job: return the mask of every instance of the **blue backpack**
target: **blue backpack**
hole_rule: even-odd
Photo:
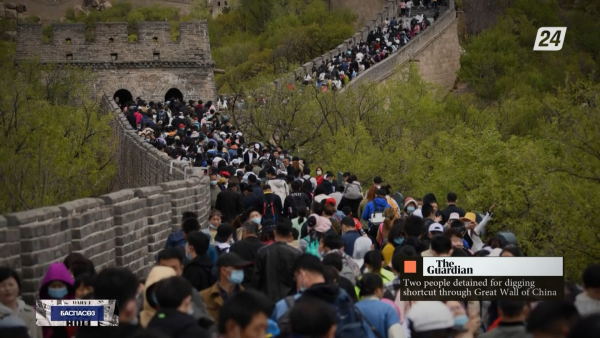
[[[350,297],[344,292],[340,290],[342,294],[335,300],[337,329],[335,334],[335,338],[383,338],[377,331],[362,314],[358,308],[356,308]]]

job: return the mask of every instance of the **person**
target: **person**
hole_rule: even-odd
[[[202,291],[214,284],[214,278],[211,271],[213,266],[212,262],[208,258],[206,254],[207,253],[210,240],[206,235],[199,232],[192,232],[187,237],[187,243],[185,248],[189,263],[184,266],[182,276],[188,280],[197,291]]]
[[[321,185],[324,179],[324,177],[322,167],[318,166],[320,167],[316,167],[316,174],[315,179],[316,183],[315,188],[315,190],[317,186]],[[310,174],[310,171],[309,172]],[[306,172],[305,173],[306,175]]]
[[[435,222],[429,225],[428,230],[428,238],[431,240],[434,236],[438,235],[442,235],[444,231],[444,227],[440,224]],[[432,250],[430,247],[428,250],[421,252],[421,256],[425,257],[429,257],[434,255]]]
[[[423,302],[417,302],[413,304],[407,314],[407,319],[410,335],[411,338],[439,337],[444,338],[454,337],[457,332],[455,329],[455,321],[452,313],[444,303],[439,301],[427,301]]]
[[[366,273],[358,283],[361,299],[356,306],[378,333],[378,336],[385,338],[404,338],[404,331],[400,325],[400,321],[397,313],[392,306],[381,301],[385,290],[382,278],[378,275],[373,273]]]
[[[478,223],[476,221],[476,216],[473,212],[466,213],[464,217],[461,218],[461,221],[465,222],[465,226],[467,231],[464,237],[468,244],[470,249],[476,252],[477,251],[482,249],[484,245],[480,237],[483,233],[487,224],[493,215],[493,211],[495,207],[494,203],[489,209],[482,221]]]
[[[299,256],[300,252],[287,244],[291,233],[291,224],[284,222],[277,222],[275,229],[275,242],[258,250],[255,262],[255,269],[252,284],[255,289],[263,292],[271,302],[275,302],[288,295],[293,286],[293,272],[292,267],[295,260]]]
[[[358,301],[355,285],[349,280],[343,276],[340,275],[340,273],[343,269],[343,260],[342,256],[338,255],[327,255],[323,257],[322,262],[325,268],[324,273],[325,280],[330,283],[335,283],[341,288],[345,290],[355,303]]]
[[[502,250],[500,253],[500,257],[522,257],[523,255],[522,251],[520,250],[518,246],[511,244],[509,244],[502,248]]]
[[[526,329],[534,338],[553,337],[567,337],[572,327],[579,321],[580,317],[576,307],[571,303],[564,301],[557,301],[553,302],[541,302],[532,310],[527,319]]]
[[[590,264],[584,271],[582,275],[582,279],[584,292],[575,297],[575,305],[582,316],[600,313],[600,264]]]
[[[600,332],[600,314],[593,314],[584,318],[575,325],[572,329],[568,337],[569,338],[595,338],[598,336],[598,332]]]
[[[254,193],[254,185],[250,184],[247,184],[244,189],[243,206],[245,210],[252,209],[257,209],[257,210],[262,208],[262,201],[261,196]]]
[[[293,181],[291,185],[292,192],[286,197],[284,201],[283,212],[283,216],[288,218],[293,219],[297,218],[300,212],[303,212],[305,218],[309,205],[310,207],[311,199],[307,194],[302,191],[302,183],[299,181]]]
[[[377,231],[376,239],[378,244],[381,249],[387,244],[388,235],[394,222],[396,218],[396,213],[392,207],[385,209],[383,214],[384,218],[383,222],[379,225],[379,229]]]
[[[118,319],[118,326],[105,326],[101,327],[93,326],[86,326],[78,327],[76,338],[128,338],[135,334],[135,332],[140,330],[138,319],[138,308],[136,300],[139,294],[140,284],[137,278],[132,272],[125,268],[105,268],[97,274],[94,286],[94,299],[103,299],[116,300],[118,311],[115,315]]]
[[[284,201],[289,194],[289,187],[285,179],[277,177],[277,172],[275,168],[272,167],[267,170],[267,174],[269,179],[268,184],[272,193],[279,197],[280,205],[282,205],[281,202]],[[263,186],[263,190],[265,190],[264,188]],[[280,209],[281,211],[281,206]]]
[[[321,246],[324,257],[331,254],[341,255],[343,263],[343,268],[340,272],[340,275],[348,279],[354,284],[360,275],[360,268],[352,258],[345,253],[344,248],[344,240],[340,236],[333,234],[327,234],[321,241]]]
[[[440,214],[442,217],[441,223],[445,225],[448,221],[452,213],[458,213],[459,217],[464,217],[465,215],[465,211],[457,206],[457,197],[456,193],[450,191],[447,195],[447,207],[440,212]]]
[[[361,237],[361,236],[356,229],[356,225],[354,219],[350,217],[344,217],[341,222],[343,235],[342,236],[344,251],[348,256],[352,257],[354,252],[354,245],[357,239]]]
[[[222,212],[222,222],[230,223],[234,221],[237,216],[241,214],[244,210],[242,197],[238,192],[238,181],[236,177],[230,178],[226,189],[218,194],[216,204],[216,209]]]
[[[92,261],[84,257],[80,257],[75,259],[70,262],[70,266],[68,268],[70,273],[74,279],[83,274],[94,275],[96,274],[95,267]]]
[[[396,247],[400,245],[404,242],[405,237],[404,224],[404,219],[396,219],[393,224],[388,234],[387,243],[383,246],[382,253],[384,260],[384,265],[387,266],[389,265],[394,253]]]
[[[11,316],[15,316],[22,320],[28,332],[29,338],[42,338],[42,327],[36,326],[36,313],[33,307],[29,306],[22,300],[19,297],[21,293],[21,279],[15,270],[8,267],[0,267],[0,317]]]
[[[532,338],[531,334],[527,333],[525,326],[525,321],[529,313],[529,309],[525,301],[505,300],[500,300],[498,303],[499,314],[502,318],[497,327],[481,335],[481,338]]]
[[[55,300],[69,300],[75,298],[74,280],[63,262],[51,263],[42,281],[39,290],[38,299]],[[44,326],[42,329],[43,337],[60,337],[69,338],[75,335],[76,327],[60,327]]]
[[[95,274],[93,275],[88,273],[84,273],[77,276],[74,282],[75,295],[75,299],[83,299],[87,295],[93,292],[93,285],[95,278]]]
[[[334,310],[331,306],[318,298],[307,297],[296,304],[290,312],[290,330],[293,337],[335,338],[336,326],[336,316]]]
[[[258,250],[265,246],[258,237],[260,220],[260,216],[256,211],[257,217],[256,215],[242,225],[242,240],[235,243],[231,246],[229,252],[234,253],[240,256],[240,258],[246,261],[255,262],[258,255]],[[250,265],[244,268],[244,277],[243,286],[246,287],[251,284],[254,268],[254,267]],[[252,217],[254,212],[249,215]],[[258,218],[258,222],[254,221]]]
[[[262,223],[264,227],[264,223],[267,219],[271,220],[275,223],[282,215],[282,209],[283,207],[281,198],[276,194],[272,192],[270,184],[265,184],[263,187],[262,208],[263,206],[262,214],[263,216]]]
[[[449,237],[441,235],[435,235],[431,241],[431,248],[432,256],[437,257],[448,257],[452,256],[453,250],[452,241]]]
[[[381,189],[381,188],[383,181],[381,177],[379,176],[375,176],[373,180],[373,187],[374,185],[377,189]]]
[[[384,283],[388,283],[392,282],[395,277],[392,272],[383,268],[383,264],[384,260],[382,255],[380,251],[376,250],[370,250],[365,256],[364,263],[361,269],[365,273],[371,272],[381,276],[384,282]]]
[[[368,229],[368,220],[364,220],[363,221],[362,216],[367,205],[375,199],[376,195],[377,188],[375,186],[371,186],[367,191],[365,195],[365,197],[360,203],[357,210],[357,214],[356,214],[360,219],[361,223],[363,226],[363,228]]]
[[[344,184],[344,189],[343,196],[341,200],[338,205],[338,210],[343,210],[344,207],[349,207],[352,214],[358,215],[358,208],[360,204],[363,199],[363,194],[361,186],[356,175],[351,174],[348,178]]]
[[[219,255],[229,252],[230,246],[233,239],[234,230],[232,226],[226,223],[220,225],[214,238],[216,250]]]
[[[186,241],[186,235],[194,231],[200,231],[200,225],[198,221],[198,215],[194,212],[187,211],[182,213],[181,229],[169,234],[165,248],[176,248],[180,251],[184,258],[183,264],[187,264],[189,261],[186,256],[185,249]],[[216,262],[217,255],[215,247],[210,243],[207,256],[211,261]],[[210,224],[217,221],[209,219]],[[220,215],[217,222],[220,224]],[[210,236],[210,231],[206,234]],[[211,241],[212,243],[212,236]]]
[[[199,326],[192,316],[193,312],[192,301],[192,286],[186,279],[176,276],[168,278],[164,279],[157,283],[154,293],[154,299],[158,308],[157,312],[148,324],[148,328],[166,333],[171,338],[209,338],[209,332]]]
[[[305,222],[307,218],[308,212],[307,208],[306,210],[298,210],[298,217],[292,219],[292,224],[293,228],[297,230],[300,234],[301,229],[302,231],[302,226]]]
[[[219,313],[219,332],[223,338],[247,338],[266,337],[268,325],[268,321],[271,309],[271,305],[263,294],[251,291],[244,291],[233,296],[225,302]]]
[[[224,303],[231,297],[245,289],[241,285],[244,279],[244,268],[252,264],[252,262],[244,261],[236,253],[227,253],[220,256],[217,261],[218,275],[218,280],[210,288],[203,290],[200,294],[204,300],[207,310],[216,323],[219,323],[219,313]]]
[[[330,197],[335,199],[336,203],[336,209],[338,208],[340,204],[343,197],[344,190],[344,186],[337,186],[336,188],[335,186],[335,191],[333,193],[329,194]]]
[[[178,275],[171,267],[155,266],[151,270],[146,280],[142,297],[143,297],[143,309],[140,313],[140,324],[142,328],[146,328],[154,316],[159,305],[154,300],[156,287],[160,281]]]
[[[361,268],[364,264],[364,259],[366,255],[369,251],[373,249],[373,245],[371,239],[368,237],[359,237],[355,242],[354,246],[354,250],[352,258],[355,263]]]
[[[371,235],[371,229],[373,225],[377,226],[382,223],[384,218],[383,214],[386,208],[391,208],[385,197],[387,193],[382,189],[378,189],[375,196],[374,200],[368,203],[367,204],[362,214],[362,219],[368,222],[368,226],[370,234],[370,236],[374,238],[376,234]],[[374,229],[377,230],[377,228]]]

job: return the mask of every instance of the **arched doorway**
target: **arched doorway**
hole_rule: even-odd
[[[169,101],[174,98],[178,99],[181,102],[183,102],[183,95],[181,91],[176,88],[170,88],[165,95],[165,102],[168,101]]]
[[[114,99],[118,98],[118,105],[123,106],[132,101],[133,101],[132,93],[125,89],[119,89],[114,93],[113,97]]]

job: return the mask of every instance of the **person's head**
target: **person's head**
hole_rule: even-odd
[[[296,192],[300,192],[301,190],[302,183],[299,181],[293,181],[291,185],[292,191]]]
[[[397,245],[401,245],[404,241],[406,235],[405,230],[405,226],[404,219],[395,219],[391,228],[388,233],[388,243],[393,243],[391,244],[395,246]]]
[[[79,275],[83,274],[96,275],[95,267],[92,261],[86,258],[82,257],[83,258],[77,258],[70,263],[69,271],[75,280]]]
[[[323,268],[323,264],[319,258],[310,254],[303,254],[298,257],[294,263],[293,268],[295,281],[296,281],[297,290],[302,292],[314,284],[325,282]]]
[[[206,254],[208,250],[210,242],[210,238],[205,234],[198,231],[190,233],[187,237],[187,241],[185,247],[185,252],[189,259],[193,259],[198,256],[202,256]]]
[[[438,235],[442,235],[444,231],[444,227],[441,224],[437,223],[431,223],[428,229],[429,237],[431,238],[434,236]]]
[[[381,251],[377,250],[371,250],[366,254],[364,258],[364,262],[365,272],[370,272],[378,274],[380,274],[382,268],[384,263],[384,259],[382,254]]]
[[[287,242],[291,236],[292,224],[281,219],[277,223],[275,229],[275,240],[278,241],[282,241]]]
[[[356,230],[356,226],[353,218],[351,217],[344,217],[341,221],[342,228],[342,232],[345,233],[349,232],[350,231],[354,231]]]
[[[460,232],[455,228],[449,228],[444,231],[444,236],[450,238],[452,245],[453,248],[462,249],[464,248],[463,238],[461,232]]]
[[[244,222],[242,225],[242,238],[255,237],[257,237],[259,233],[259,228],[260,220],[259,223],[255,223],[254,221],[250,221],[250,217],[248,221]]]
[[[432,205],[433,204],[428,203],[423,205],[421,210],[423,218],[425,219],[429,218],[430,219],[434,219],[435,217],[434,209]]]
[[[334,181],[334,177],[333,173],[329,172],[327,172],[325,176],[325,179],[331,183]]]
[[[327,234],[322,240],[322,244],[323,252],[326,253],[333,250],[343,250],[344,242],[344,241],[340,236],[333,234]]]
[[[263,187],[263,191],[266,192],[271,192],[271,186],[269,184],[265,184]]]
[[[184,235],[184,237],[187,237],[191,233],[195,231],[199,231],[200,229],[200,225],[197,219],[198,218],[189,218],[182,221],[182,228]]]
[[[182,263],[184,258],[182,252],[176,248],[172,247],[169,247],[162,250],[158,253],[157,262],[158,266],[171,267],[175,271],[178,276],[181,276],[183,271],[183,265]]]
[[[447,204],[449,205],[458,203],[457,202],[457,197],[456,193],[452,192],[449,192],[447,195]]]
[[[453,336],[453,328],[455,324],[453,313],[443,302],[437,301],[427,301],[425,302],[418,302],[414,304],[408,312],[407,316],[411,338],[445,338]]]
[[[336,315],[334,310],[329,304],[318,298],[312,297],[301,297],[291,310],[289,315],[291,334],[303,337],[334,338],[337,328]]]
[[[343,259],[341,255],[332,254],[330,255],[326,255],[324,256],[322,261],[324,266],[330,266],[334,268],[338,273],[342,271],[343,267]]]
[[[591,298],[596,300],[600,300],[600,264],[591,264],[583,271],[582,277],[583,287],[586,294]]]
[[[408,236],[415,237],[419,237],[422,235],[424,227],[424,222],[422,218],[416,217],[413,216],[406,219],[405,228],[405,230]]]
[[[70,271],[72,263],[80,259],[85,259],[85,258],[81,253],[75,252],[71,252],[73,253],[68,254],[63,261],[63,263],[68,270]]]
[[[532,310],[527,319],[527,331],[535,337],[568,337],[571,328],[576,324],[580,317],[577,308],[571,303],[564,301],[549,301],[547,302],[541,302]]]
[[[316,167],[316,175],[318,176],[323,174],[323,172],[322,167]]]
[[[112,299],[116,300],[117,308],[114,315],[119,315],[119,324],[136,323],[137,321],[138,310],[136,299],[139,287],[139,282],[136,276],[129,270],[125,268],[105,268],[97,274],[94,284],[94,295],[95,299]]]
[[[79,275],[78,275],[74,282],[75,296],[76,299],[83,299],[87,295],[94,291],[93,287],[95,280],[95,274],[84,273]],[[1,282],[0,284],[0,294],[1,292]]]
[[[350,206],[344,206],[342,209],[342,211],[346,217],[351,217],[352,219],[352,210]]]
[[[528,309],[527,305],[525,301],[507,300],[499,300],[498,303],[498,308],[499,316],[501,316],[503,322],[524,322],[528,315]]]
[[[376,192],[376,197],[379,198],[384,198],[386,197],[386,193],[385,189],[377,189]]]
[[[178,276],[174,276],[159,281],[154,288],[154,294],[156,297],[157,304],[160,309],[169,309],[176,310],[191,315],[193,312],[192,301],[191,301],[193,289],[189,281],[182,277]]]
[[[523,254],[519,248],[515,245],[513,245],[511,244],[504,247],[500,255],[500,257],[521,257],[524,255]]]
[[[380,176],[376,176],[373,181],[373,185],[378,189],[380,188],[383,182],[381,177]]]
[[[15,270],[7,267],[0,267],[0,304],[10,305],[17,300],[21,292],[21,281],[20,277]]]
[[[366,195],[366,199],[369,201],[373,201],[375,199],[376,195],[376,193],[378,189],[376,186],[371,186],[367,191]]]
[[[378,298],[378,299],[382,299],[385,290],[382,278],[380,275],[373,273],[365,273],[362,277],[357,283],[360,290],[360,297],[374,296]]]
[[[588,316],[579,321],[571,330],[568,338],[596,338],[600,330],[600,313],[596,313]]]
[[[235,229],[229,224],[227,223],[222,223],[218,228],[216,234],[214,238],[214,241],[220,243],[228,243],[232,240]]]
[[[215,230],[218,228],[221,223],[222,219],[222,215],[220,211],[216,210],[213,210],[209,215],[209,227]]]
[[[219,322],[217,323],[219,332],[224,338],[248,338],[265,337],[268,325],[268,321],[271,310],[271,304],[263,294],[253,291],[244,291],[234,295],[225,302],[219,313]]]
[[[253,263],[252,262],[244,261],[235,253],[229,253],[221,254],[217,261],[217,265],[219,273],[219,281],[222,286],[225,282],[229,283],[233,285],[238,285],[242,283],[244,279],[244,268]]]
[[[453,248],[451,239],[449,237],[440,235],[432,236],[431,243],[431,249],[433,252],[434,256],[439,257],[448,257],[452,255]]]

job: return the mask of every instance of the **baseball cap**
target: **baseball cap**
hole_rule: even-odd
[[[460,220],[465,221],[476,222],[476,217],[475,213],[471,212],[467,212],[464,217],[460,218]]]
[[[329,204],[335,206],[337,203],[335,199],[335,198],[330,197],[325,199],[325,205]]]
[[[429,232],[443,232],[444,230],[442,225],[438,223],[434,223],[429,226]]]
[[[214,238],[215,242],[223,243],[227,242],[227,241],[234,231],[233,227],[230,225],[225,223],[220,225],[217,229],[217,232]]]
[[[252,262],[243,260],[235,253],[226,253],[219,256],[217,262],[217,267],[244,267],[252,264]]]
[[[440,301],[421,301],[413,304],[407,315],[407,317],[414,332],[425,332],[429,331],[453,328],[454,326],[454,318],[452,313],[444,303]]]
[[[179,124],[179,128],[185,127],[185,125],[183,124]]]
[[[449,217],[449,221],[458,220],[460,220],[460,217],[458,213],[451,213]]]

